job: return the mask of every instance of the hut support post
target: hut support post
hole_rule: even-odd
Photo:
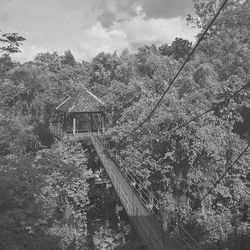
[[[92,113],[90,113],[91,125],[90,123],[91,128],[90,129],[92,133],[93,131],[93,118]]]
[[[73,118],[73,134],[75,137],[76,131],[76,118]]]
[[[103,112],[101,116],[102,117],[101,121],[102,119],[102,131],[104,135],[105,131],[105,115]]]

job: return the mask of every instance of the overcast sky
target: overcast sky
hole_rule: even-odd
[[[185,20],[187,13],[194,13],[192,0],[0,0],[0,30],[3,32],[17,32],[27,39],[22,47],[22,53],[15,55],[15,59],[23,61],[30,60],[38,53],[47,51],[51,52],[56,51],[61,55],[66,50],[71,50],[77,60],[89,60],[95,56],[100,52],[112,52],[116,50],[119,52],[126,48],[133,52],[137,48],[146,44],[156,44],[157,46],[164,43],[171,43],[175,37],[181,37],[194,41],[197,31],[188,27]]]

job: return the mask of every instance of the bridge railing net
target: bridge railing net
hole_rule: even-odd
[[[119,168],[125,178],[135,191],[149,212],[162,224],[162,221],[160,211],[160,202],[153,192],[149,189],[144,188],[142,181],[136,174],[134,170],[128,168],[126,163],[121,156],[116,153],[110,146],[109,141],[106,136],[98,131],[97,136],[100,142],[101,142],[108,152],[107,152],[111,158],[116,164]],[[175,230],[171,233],[171,237],[181,249],[185,250],[188,249],[202,249],[198,242],[191,236],[183,226],[175,227]]]
[[[98,138],[105,147],[107,150],[109,155],[119,168],[124,176],[128,182],[132,187],[140,198],[143,203],[146,207],[149,212],[159,221],[161,221],[160,210],[160,204],[159,200],[155,195],[152,190],[148,189],[150,188],[145,188],[142,180],[136,174],[134,170],[128,168],[126,163],[122,158],[121,156],[117,154],[114,150],[111,149],[109,142],[104,134],[98,132],[97,135]]]

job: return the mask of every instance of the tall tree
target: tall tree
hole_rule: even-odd
[[[19,46],[20,46],[25,39],[17,33],[3,33],[5,34],[1,34],[0,43],[1,43],[0,52],[1,53],[15,53],[20,52]]]
[[[181,220],[185,229],[206,249],[247,249],[250,240],[249,235],[249,164],[250,154],[249,150],[204,201],[200,201],[217,180],[227,169],[247,145],[248,141],[235,132],[234,125],[242,119],[241,112],[250,106],[250,94],[248,90],[242,91],[229,102],[225,103],[215,110],[190,123],[181,129],[174,129],[182,125],[192,117],[200,114],[210,107],[223,100],[245,85],[249,79],[249,5],[249,1],[237,1],[225,9],[210,33],[200,45],[193,58],[187,65],[150,120],[128,138],[126,136],[145,119],[155,103],[159,100],[160,92],[155,88],[149,88],[157,82],[156,73],[159,69],[158,63],[159,56],[151,53],[139,52],[137,64],[141,76],[144,76],[141,92],[146,91],[122,112],[119,120],[110,132],[113,136],[113,142],[124,160],[128,170],[136,174],[148,188],[152,188],[161,197],[164,226],[171,231]],[[210,3],[215,1],[198,1],[205,3],[199,8],[204,8],[201,27],[203,29],[214,12]],[[165,66],[167,61],[161,61]],[[170,66],[174,62],[169,60]],[[215,227],[215,231],[208,230]]]
[[[188,56],[192,49],[192,43],[185,39],[180,38],[176,38],[169,47],[167,44],[165,44],[161,45],[159,49],[159,50],[162,55],[171,56],[175,59],[178,60],[181,58],[184,59]]]
[[[12,61],[10,56],[6,53],[4,53],[0,58],[0,82],[3,82],[7,75],[8,71],[14,67],[14,63]]]
[[[67,51],[65,51],[63,56],[61,56],[61,63],[64,65],[74,66],[76,65],[76,61],[71,51],[69,50]]]

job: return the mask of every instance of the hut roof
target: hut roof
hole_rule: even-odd
[[[104,108],[105,104],[96,96],[92,93],[86,89],[83,89],[72,96],[68,98],[57,107],[56,110],[65,111],[63,112],[72,113],[92,112],[99,112],[104,110]]]

